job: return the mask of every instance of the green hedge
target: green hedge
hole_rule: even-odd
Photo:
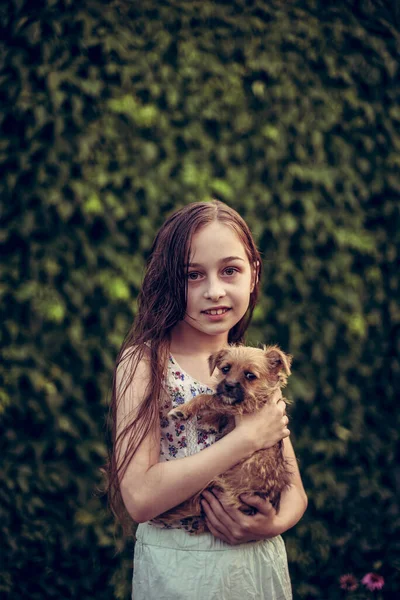
[[[0,593],[13,600],[53,598],[129,598],[133,541],[124,544],[96,488],[102,483],[99,470],[105,459],[105,423],[114,359],[133,318],[145,259],[155,232],[171,209],[214,195],[236,207],[250,224],[264,257],[263,293],[249,335],[250,343],[277,342],[295,357],[288,394],[292,399],[292,436],[309,499],[309,510],[297,527],[285,534],[295,598],[341,598],[337,577],[350,571],[359,577],[372,570],[385,576],[384,599],[400,594],[398,415],[395,390],[399,388],[399,341],[398,274],[400,167],[399,5],[390,1],[246,0],[203,2],[180,0],[132,2],[46,0],[39,6],[25,0],[10,0],[0,11],[0,150],[2,227],[0,240],[2,257],[0,398],[2,454],[0,504],[1,545],[4,559],[0,574]]]

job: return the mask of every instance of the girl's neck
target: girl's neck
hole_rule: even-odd
[[[228,342],[228,332],[217,335],[210,335],[206,334],[187,326],[185,322],[180,322],[172,330],[171,335],[170,350],[172,354],[190,356],[188,355],[208,356],[224,347]]]

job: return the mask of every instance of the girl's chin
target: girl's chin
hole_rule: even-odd
[[[210,335],[222,334],[226,333],[226,335],[233,326],[234,325],[229,323],[218,321],[210,322],[195,322],[185,319],[182,323],[189,327],[192,331]]]

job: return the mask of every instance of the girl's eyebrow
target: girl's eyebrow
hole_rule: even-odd
[[[242,258],[237,256],[228,256],[230,257],[223,258],[218,261],[219,264],[222,264],[236,260],[239,260],[244,262],[246,261]],[[198,268],[202,266],[200,263],[192,263],[192,262],[185,265],[187,267]]]

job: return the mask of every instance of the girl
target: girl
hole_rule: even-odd
[[[285,548],[280,534],[296,524],[304,513],[307,502],[289,435],[285,405],[279,393],[256,414],[237,417],[234,430],[217,436],[197,428],[195,422],[169,422],[167,415],[170,409],[200,393],[213,393],[213,384],[208,367],[207,357],[228,343],[242,342],[256,303],[259,287],[261,260],[247,225],[237,212],[219,201],[193,203],[177,211],[164,223],[154,241],[138,302],[138,312],[132,331],[125,341],[118,356],[111,403],[114,449],[108,464],[110,505],[124,525],[124,515],[139,523],[136,534],[132,599],[137,600],[244,600],[251,599],[286,600],[292,598]],[[202,504],[210,533],[190,535],[196,528],[196,519],[185,519],[167,528],[157,517],[197,492],[211,480],[257,450],[269,447],[284,439],[285,456],[291,463],[292,477],[291,486],[282,496],[280,512],[276,514],[270,503],[254,496],[241,497],[258,511],[251,516],[225,506],[223,494],[205,490]]]

